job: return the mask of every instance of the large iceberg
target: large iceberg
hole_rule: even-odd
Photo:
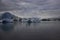
[[[2,22],[4,23],[9,22],[13,22],[13,15],[11,13],[7,12],[6,12],[2,14]]]

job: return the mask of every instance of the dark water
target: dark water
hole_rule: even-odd
[[[60,22],[56,21],[58,22],[48,22],[34,23],[29,23],[31,24],[27,23],[10,23],[4,24],[0,23],[0,40],[60,40]]]

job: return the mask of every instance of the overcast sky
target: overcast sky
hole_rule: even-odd
[[[38,17],[45,18],[52,17],[56,17],[60,16],[60,0],[1,0],[0,3],[0,10],[1,12],[8,11],[20,17]]]

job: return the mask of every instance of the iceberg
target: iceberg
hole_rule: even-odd
[[[2,22],[5,23],[9,23],[13,22],[13,15],[8,12],[4,12],[6,13],[2,14]]]
[[[29,22],[34,23],[40,23],[40,18],[22,18],[22,22],[26,22],[31,23]]]

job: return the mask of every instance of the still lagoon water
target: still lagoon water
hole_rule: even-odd
[[[20,22],[14,23],[8,23],[4,24],[0,23],[0,40],[60,40],[60,22],[58,21],[51,21],[49,22],[45,21],[47,22],[34,23],[29,23],[31,24],[27,23],[18,23]]]

